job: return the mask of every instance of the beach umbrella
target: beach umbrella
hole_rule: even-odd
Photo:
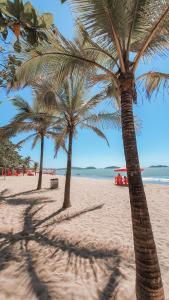
[[[119,169],[114,169],[115,172],[127,172],[127,168],[117,168]],[[142,168],[140,168],[141,173],[143,171],[145,170]]]

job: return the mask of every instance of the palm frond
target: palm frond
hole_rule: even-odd
[[[77,117],[79,117],[83,115],[89,111],[90,110],[94,108],[105,99],[105,93],[103,92],[104,93],[99,93],[91,98],[91,99],[87,101],[82,105],[77,114]]]
[[[121,99],[119,87],[118,85],[114,84],[114,82],[110,76],[106,74],[96,74],[90,78],[88,84],[89,87],[92,87],[97,84],[100,84],[102,91],[103,98],[107,99],[110,98],[114,103],[117,109],[119,109],[121,105]]]
[[[108,49],[113,53],[115,47],[120,63],[121,67],[123,71],[125,70],[122,55],[122,49],[123,41],[127,39],[128,33],[128,27],[131,22],[130,18],[131,8],[131,1],[118,1],[114,0],[110,1],[106,0],[96,1],[91,0],[83,1],[73,0],[69,2],[72,7],[73,12],[77,13],[77,14],[83,25],[91,37],[96,40],[99,45],[103,48]]]
[[[37,133],[34,135],[34,139],[32,145],[32,149],[35,148],[35,147],[37,143],[40,138],[40,137]]]
[[[18,68],[16,76],[19,86],[27,84],[32,84],[33,80],[38,82],[47,78],[58,88],[62,84],[63,80],[71,74],[84,76],[102,72],[110,77],[118,90],[118,76],[117,71],[124,72],[126,68],[135,71],[137,65],[140,59],[153,54],[168,49],[169,27],[168,17],[169,9],[169,5],[168,0],[160,1],[154,1],[146,0],[142,1],[134,0],[121,0],[120,2],[116,0],[88,0],[84,1],[76,0],[69,0],[71,7],[80,20],[80,25],[78,24],[80,35],[73,42],[66,39],[60,34],[58,30],[55,30],[55,35],[52,31],[46,32],[48,42],[45,41],[40,45],[29,52],[29,59]],[[131,52],[135,54],[134,62],[129,61]]]
[[[146,90],[147,96],[149,99],[153,93],[154,92],[156,91],[158,93],[161,87],[163,89],[168,89],[169,87],[169,74],[165,73],[155,72],[148,72],[150,73],[146,73],[139,77],[137,80],[142,83],[145,90]]]
[[[87,31],[82,24],[78,18],[77,23],[77,27],[79,36],[78,41],[79,42],[83,44],[83,47],[84,51],[92,50],[93,51],[98,52],[99,57],[96,59],[99,59],[99,61],[106,62],[106,57],[107,59],[107,65],[111,65],[112,63],[112,67],[115,66],[116,66],[118,70],[120,67],[118,63],[118,56],[116,55],[116,51],[115,47],[114,50],[110,52],[109,49],[101,47],[99,44],[92,39]]]
[[[49,110],[45,108],[47,107],[42,107],[40,103],[37,99],[38,94],[34,101],[31,107],[25,100],[20,97],[15,97],[12,102],[15,106],[19,112],[14,117],[10,123],[2,128],[0,132],[2,137],[10,137],[18,134],[22,132],[24,133],[28,133],[32,131],[34,133],[20,141],[19,144],[25,143],[28,139],[34,138],[33,141],[32,148],[34,148],[41,134],[46,135],[52,137],[52,133],[56,135],[60,133],[63,127],[63,123],[61,118],[58,118],[58,116],[55,112],[55,110]]]
[[[16,109],[22,113],[32,113],[32,109],[28,102],[23,99],[23,98],[19,96],[15,96],[17,97],[11,99],[12,103],[16,108]]]
[[[27,60],[18,68],[16,73],[17,83],[18,86],[22,86],[26,84],[32,85],[32,81],[43,81],[47,77],[57,89],[66,77],[73,73],[79,76],[91,72],[96,68],[110,74],[114,79],[116,78],[111,71],[107,66],[107,59],[106,61],[102,54],[103,61],[100,60],[100,53],[89,49],[85,49],[81,44],[74,41],[70,41],[65,39],[59,32],[55,36],[52,32],[48,32],[48,39],[49,43],[44,43],[35,49],[31,50],[29,54],[29,59]]]
[[[16,128],[12,127],[14,126],[7,125],[5,127],[4,125],[1,129],[0,127],[0,138],[3,139],[9,138],[16,135],[17,131]]]
[[[85,123],[89,124],[90,125],[95,124],[99,124],[104,128],[113,128],[111,127],[117,128],[121,127],[121,115],[120,111],[117,111],[113,113],[101,112],[97,114],[90,114],[85,118],[84,119]]]
[[[27,122],[20,122],[13,120],[15,121],[13,121],[9,124],[1,128],[1,135],[3,136],[10,137],[14,136],[19,133],[24,132],[34,131],[35,129],[35,128],[34,124]]]
[[[60,132],[55,140],[55,157],[56,157],[60,148],[62,147],[66,148],[65,145],[65,140],[67,136],[67,128],[62,128],[64,129]]]
[[[59,150],[61,147],[67,154],[66,141],[66,136],[62,136],[62,139],[61,137],[60,135],[61,131],[61,130],[60,128],[58,132],[48,131],[47,130],[46,137],[48,137],[52,138],[55,144],[55,151],[54,158],[56,157]],[[62,140],[63,141],[59,141],[60,137],[61,138]],[[63,131],[63,128],[62,129]]]
[[[134,70],[135,70],[138,64],[141,57],[143,57],[145,52],[154,48],[161,50],[166,47],[168,48],[168,34],[164,31],[168,30],[169,5],[168,1],[162,1],[158,2],[156,1],[152,1],[146,6],[148,10],[144,12],[146,17],[147,15],[149,18],[149,22],[147,26],[147,32],[143,39],[138,42],[139,49],[134,60]],[[144,19],[143,14],[141,17],[143,23]],[[162,36],[164,32],[165,32],[165,36]]]
[[[109,144],[108,140],[105,135],[98,127],[91,125],[86,122],[81,122],[80,124],[81,128],[84,128],[89,129],[93,131],[95,133],[101,138],[105,140],[108,146],[109,146]]]
[[[154,1],[146,0],[142,1],[136,0],[127,0],[123,1],[110,0],[112,1],[104,0],[88,0],[84,1],[74,0],[68,0],[73,10],[80,20],[84,29],[82,33],[85,38],[88,42],[88,44],[92,45],[91,40],[93,41],[95,50],[97,49],[96,45],[105,50],[117,60],[121,62],[120,65],[123,73],[124,72],[122,59],[121,56],[121,52],[128,60],[130,51],[135,52],[137,63],[141,56],[148,55],[155,49],[161,51],[167,47],[168,35],[168,13],[169,5],[168,0],[160,1]]]
[[[32,134],[30,135],[25,138],[21,140],[17,143],[17,146],[19,146],[25,143],[30,140],[36,136],[36,134]]]

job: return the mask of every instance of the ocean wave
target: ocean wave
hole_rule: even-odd
[[[169,178],[164,178],[150,177],[143,177],[143,181],[159,182],[169,182]]]

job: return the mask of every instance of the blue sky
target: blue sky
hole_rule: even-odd
[[[158,96],[154,95],[150,102],[145,99],[143,93],[138,94],[139,99],[137,107],[135,107],[135,113],[142,123],[142,127],[141,131],[137,137],[141,165],[145,167],[154,164],[169,164],[169,95],[166,91],[165,98],[162,91]],[[117,165],[121,166],[125,165],[121,133],[121,130],[110,129],[105,131],[106,134],[110,142],[110,147],[107,147],[106,143],[89,131],[79,131],[78,139],[74,140],[73,151],[73,166],[90,166],[103,167],[111,165]],[[71,38],[74,32],[73,17],[67,4],[61,5],[59,0],[33,0],[31,1],[39,12],[49,12],[53,13],[55,19],[55,23],[59,29],[67,38]],[[44,163],[45,167],[62,167],[66,166],[66,155],[61,151],[58,155],[57,159],[53,159],[53,145],[51,141],[46,140]],[[149,70],[159,70],[163,72],[168,72],[169,58],[156,58],[152,61],[140,66],[138,70],[138,75]],[[15,113],[15,111],[4,92],[1,92],[1,100],[3,100],[3,104],[0,109],[0,124],[1,126],[9,121]],[[39,161],[39,144],[35,149],[31,150],[31,143],[26,143],[21,150],[21,154],[24,156],[30,155],[34,161]],[[26,89],[17,93],[27,100],[31,102],[31,93],[30,89]],[[18,142],[18,137],[13,140]]]

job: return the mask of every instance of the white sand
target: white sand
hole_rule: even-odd
[[[39,192],[30,190],[36,189],[37,177],[8,177],[5,181],[0,177],[0,189],[1,193],[0,204],[0,300],[12,299],[21,300],[45,300],[49,299],[66,300],[135,300],[134,290],[135,272],[129,201],[127,188],[114,187],[112,181],[72,178],[72,188],[71,193],[72,207],[66,211],[58,212],[63,200],[64,177],[59,177],[59,190],[48,190],[51,176],[45,175],[43,183],[44,189]],[[155,239],[157,246],[164,286],[167,300],[169,299],[169,186],[151,185],[145,186]]]

